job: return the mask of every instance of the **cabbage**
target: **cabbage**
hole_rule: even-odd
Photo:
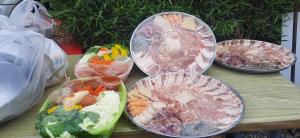
[[[96,123],[92,122],[89,118],[85,118],[81,124],[78,125],[84,130],[85,130],[89,132],[90,131],[93,129],[99,129],[104,127],[114,119],[115,114],[119,112],[120,98],[119,94],[113,91],[104,91],[106,92],[102,92],[97,98],[97,103],[94,104],[83,108],[81,111],[82,112],[93,112],[99,114],[100,118],[98,122]]]
[[[89,54],[85,54],[79,61],[79,63],[84,63],[88,62],[89,59],[96,55],[96,53],[87,53]]]

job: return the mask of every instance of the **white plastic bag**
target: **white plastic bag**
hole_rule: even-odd
[[[38,33],[32,31],[20,30],[10,30],[2,29],[0,32],[0,122],[2,122],[12,118],[22,113],[35,104],[41,99],[43,91],[45,87],[46,83],[46,77],[43,72],[44,66],[44,56],[45,40],[44,36]]]
[[[20,26],[22,26],[29,29],[42,34],[47,37],[52,36],[54,21],[47,12],[47,9],[40,3],[36,1],[32,0],[24,0],[15,7],[12,12],[9,18],[13,22],[17,25]]]
[[[51,39],[46,38],[45,41],[45,56],[44,63],[47,68],[46,74],[48,74],[47,79],[47,83],[46,85],[47,87],[52,86],[56,84],[65,78],[66,78],[66,70],[68,66],[68,60],[67,56],[63,50],[58,46],[56,42],[55,42]]]
[[[45,86],[50,86],[59,82],[65,75],[65,71],[68,65],[67,56],[53,40],[46,38],[41,34],[30,30],[23,27],[17,26],[10,20],[6,16],[0,15],[0,123],[15,117],[28,109],[38,102],[41,99]]]

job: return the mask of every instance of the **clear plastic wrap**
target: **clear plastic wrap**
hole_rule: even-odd
[[[11,21],[13,21],[16,25],[21,26],[42,34],[47,37],[51,36],[53,31],[54,22],[52,18],[51,19],[48,13],[47,14],[47,9],[40,3],[36,1],[32,0],[24,0],[16,6],[9,17]]]
[[[32,31],[18,30],[10,30],[2,29],[0,32],[0,98],[0,122],[3,122],[16,116],[22,113],[26,110],[31,107],[35,104],[41,99],[43,90],[46,84],[46,77],[44,72],[43,74],[44,66],[43,62],[44,58],[44,54],[45,42],[44,36],[38,33]]]
[[[125,82],[132,68],[134,63],[130,57],[128,57],[128,53],[127,49],[119,44],[114,44],[112,45],[108,45],[105,47],[103,46],[95,46],[90,48],[85,54],[78,62],[75,66],[74,71],[74,73],[77,78],[80,77],[85,77],[104,76],[116,76],[120,78]],[[109,48],[105,48],[107,47],[111,47]]]

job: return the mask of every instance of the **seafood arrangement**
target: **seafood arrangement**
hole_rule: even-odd
[[[208,76],[202,75],[182,73],[167,73],[154,76],[147,77],[137,82],[129,88],[128,97],[125,112],[127,115],[135,124],[144,129],[161,135],[175,137],[187,136],[194,137],[206,137],[218,134],[228,130],[239,123],[244,113],[245,107],[242,99],[235,90],[220,81]]]
[[[146,74],[151,75],[169,72],[183,72],[202,73],[211,65],[214,59],[216,41],[212,31],[206,24],[199,19],[191,15],[178,12],[164,12],[152,16],[143,21],[135,30],[131,38],[130,45],[132,57],[139,68]]]
[[[63,87],[58,89],[52,93],[45,102],[39,112],[36,124],[36,128],[42,137],[78,137],[98,137],[102,136],[109,137],[113,129],[121,115],[125,106],[126,100],[126,92],[125,87],[120,78],[111,76],[106,76],[102,78],[92,77],[94,78],[82,78],[69,81],[65,83]]]
[[[241,39],[242,40],[231,40],[219,42],[217,48],[217,55],[215,60],[222,65],[232,69],[254,73],[259,73],[276,72],[285,69],[294,64],[296,58],[294,54],[289,50],[281,46],[266,42],[261,41]]]
[[[88,50],[85,54],[78,62],[75,66],[74,71],[76,78],[83,77],[105,76],[117,76],[123,80],[124,81],[125,81],[131,70],[133,66],[133,61],[128,56],[128,50],[123,46],[119,44],[111,44],[113,45],[95,46],[93,47]]]

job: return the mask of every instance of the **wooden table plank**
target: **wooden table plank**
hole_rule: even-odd
[[[214,64],[206,73],[206,74],[222,80],[235,87],[241,94],[246,104],[246,112],[245,117],[239,125],[230,131],[247,131],[268,130],[277,129],[296,128],[300,128],[300,89],[284,78],[279,73],[267,74],[249,74],[228,70]],[[37,112],[45,98],[48,95],[60,85],[56,85],[56,86],[46,89],[43,100],[20,116],[14,119],[0,125],[0,138],[4,137],[15,138],[26,138],[39,137],[34,127]],[[125,115],[123,115],[120,120],[112,137],[138,137],[142,135],[146,137],[158,137],[150,133],[147,133],[139,129],[127,119]],[[136,81],[146,76],[145,74],[135,67],[134,67],[126,83],[127,87]],[[80,56],[70,56],[70,65],[67,74],[72,78],[74,78],[73,71],[74,64],[76,63]]]

